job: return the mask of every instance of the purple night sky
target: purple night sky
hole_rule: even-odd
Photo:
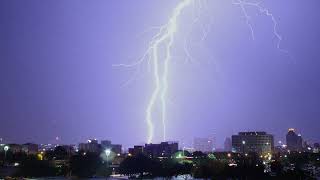
[[[134,62],[142,55],[155,31],[149,28],[165,24],[178,0],[115,0],[101,1],[57,0],[53,1],[33,0],[26,1],[10,0],[0,0],[0,136],[6,142],[17,142],[55,143],[55,137],[60,137],[60,143],[78,143],[89,138],[108,139],[127,146],[146,141],[147,131],[145,120],[145,109],[153,87],[150,71],[146,67],[129,69],[111,66],[115,64]],[[254,41],[239,6],[232,5],[232,0],[211,0],[202,23],[211,23],[211,30],[204,41],[197,41],[201,36],[196,29],[189,40],[193,43],[191,53],[198,62],[184,63],[184,54],[181,50],[181,44],[176,46],[169,78],[168,133],[169,140],[176,140],[190,144],[193,138],[214,135],[217,139],[217,144],[221,147],[225,138],[240,131],[261,130],[274,134],[276,140],[283,140],[288,128],[295,127],[306,140],[320,141],[320,25],[319,0],[269,0],[262,4],[272,12],[279,24],[278,29],[283,38],[281,48],[289,51],[290,55],[277,50],[277,41],[273,33],[273,25],[270,18],[260,14],[255,8],[248,8],[255,34]],[[185,13],[181,25],[190,24],[189,15]],[[125,86],[122,84],[136,74],[136,79]]]

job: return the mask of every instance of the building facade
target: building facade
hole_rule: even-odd
[[[232,138],[232,149],[234,152],[243,153],[247,153],[252,152],[260,154],[265,154],[272,153],[274,146],[274,140],[273,135],[268,134],[265,132],[239,132],[238,135],[233,135]]]
[[[139,155],[137,154],[142,154],[144,151],[144,147],[142,146],[134,146],[133,148],[129,148],[129,154],[130,154],[134,156]]]
[[[95,139],[91,140],[93,139],[89,140],[88,139],[87,143],[80,143],[79,146],[79,150],[81,151],[94,153],[98,153],[100,150],[100,145],[99,145],[97,140]]]
[[[302,136],[300,134],[296,134],[295,131],[295,129],[291,128],[288,131],[288,132],[286,136],[287,149],[290,151],[302,151],[303,149],[303,143]]]
[[[145,144],[144,150],[143,150],[146,155],[150,157],[169,157],[178,151],[178,143],[176,142],[162,142],[159,144]]]
[[[101,144],[102,149],[111,149],[112,152],[116,154],[121,154],[122,152],[122,145],[118,144],[111,144],[113,143],[109,140],[103,140],[102,139]]]

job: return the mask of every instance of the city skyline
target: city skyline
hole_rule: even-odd
[[[61,147],[71,152],[76,153],[88,152],[93,153],[103,152],[107,151],[112,153],[118,156],[125,154],[129,156],[152,151],[158,156],[162,156],[168,150],[166,156],[169,156],[179,151],[191,153],[200,152],[205,154],[216,153],[243,153],[241,154],[254,153],[268,155],[280,153],[319,153],[319,141],[315,142],[305,141],[301,134],[296,134],[295,129],[291,128],[287,132],[285,141],[275,141],[273,135],[262,131],[239,132],[227,138],[223,148],[216,148],[214,137],[204,137],[200,138],[198,137],[194,138],[193,144],[191,146],[187,146],[184,144],[177,141],[165,141],[157,143],[153,143],[135,144],[131,146],[124,146],[120,143],[115,143],[109,139],[89,139],[80,143],[74,142],[71,144],[61,144],[57,142],[53,144],[48,144],[44,143],[38,144],[30,142],[21,144],[5,142],[0,141],[0,152],[7,151],[9,150],[14,153],[24,152],[33,154],[42,153],[50,153],[51,151],[55,151]]]
[[[148,64],[132,68],[115,67],[114,64],[131,63],[136,62],[142,56],[157,31],[152,28],[166,24],[179,1],[153,1],[141,0],[136,2],[114,1],[97,1],[93,3],[70,1],[43,2],[37,1],[22,2],[16,1],[0,1],[0,23],[4,28],[0,28],[0,117],[1,121],[0,136],[4,141],[15,143],[33,142],[38,143],[51,143],[57,140],[63,144],[80,143],[89,138],[110,139],[127,147],[148,142],[148,129],[145,119],[145,114],[154,86]],[[209,1],[206,7],[201,7],[199,24],[194,28],[190,25],[188,18],[193,13],[190,9],[185,12],[179,21],[180,28],[172,54],[171,70],[168,77],[167,122],[167,140],[175,140],[191,145],[194,137],[206,137],[213,134],[217,142],[217,147],[223,147],[224,139],[242,131],[264,131],[274,135],[275,143],[279,140],[284,141],[288,128],[295,128],[307,140],[318,142],[320,138],[318,127],[320,126],[319,96],[320,80],[320,55],[318,51],[318,42],[320,42],[320,16],[316,9],[320,3],[315,0],[311,0],[307,3],[292,1],[289,6],[285,0],[265,2],[260,5],[268,9],[274,16],[277,23],[277,31],[281,36],[281,44],[279,49],[279,39],[274,32],[274,22],[254,7],[246,7],[251,20],[249,26],[240,6],[229,1]],[[161,123],[155,121],[156,130],[154,142],[162,141]],[[189,44],[189,56],[182,50],[185,39]],[[154,116],[161,120],[161,111],[155,111]],[[253,27],[254,37],[251,30],[247,27]],[[208,31],[200,33],[204,29]]]
[[[64,145],[82,146],[84,144],[94,142],[97,144],[100,142],[101,146],[105,148],[108,147],[118,146],[122,146],[122,150],[126,151],[128,149],[132,146],[143,146],[149,144],[156,144],[169,142],[179,143],[179,150],[188,150],[206,152],[235,151],[232,147],[232,151],[231,148],[232,138],[241,134],[244,134],[253,135],[251,134],[260,135],[268,132],[260,131],[243,131],[236,133],[226,137],[223,146],[217,146],[216,144],[217,140],[216,140],[215,136],[195,137],[190,141],[191,143],[189,144],[185,142],[179,142],[178,140],[174,140],[157,142],[148,143],[146,142],[142,142],[134,144],[123,144],[118,141],[116,145],[110,138],[105,138],[99,139],[91,137],[86,139],[79,142],[75,142],[69,143],[61,142],[57,136],[54,142],[47,142],[35,143],[41,145],[59,146]],[[312,146],[320,141],[317,140],[304,139],[302,134],[297,131],[293,128],[289,128],[286,132],[285,136],[279,139],[275,139],[272,133],[265,135],[272,136],[272,144],[273,148],[276,147],[284,147],[289,150],[293,150],[292,149],[292,144],[300,143],[301,150],[307,146]],[[33,144],[36,142],[30,141],[21,143],[6,141],[2,138],[0,138],[0,145],[11,144],[29,144],[29,143]],[[299,137],[300,141],[294,140],[293,141],[288,139],[288,134],[294,133],[294,136]],[[230,145],[226,144],[226,140],[229,140]],[[293,151],[298,151],[295,148]],[[226,147],[226,146],[230,146],[231,147]],[[294,146],[298,145],[293,145]]]

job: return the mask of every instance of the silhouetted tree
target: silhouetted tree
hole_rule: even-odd
[[[208,156],[206,154],[200,151],[195,151],[194,153],[193,151],[193,155],[192,153],[193,157],[201,158],[205,158]]]
[[[28,177],[43,177],[56,176],[57,171],[56,170],[56,169],[50,161],[46,161],[44,160],[42,161],[34,159],[29,159],[24,161],[23,161],[20,167],[20,171],[18,171],[17,176]]]
[[[63,160],[68,159],[68,154],[67,150],[63,147],[62,146],[59,146],[55,147],[55,148],[53,152],[55,159],[59,160]]]
[[[152,171],[156,165],[156,164],[153,160],[142,154],[138,154],[138,155],[131,157],[127,157],[120,165],[120,166],[119,170],[121,174],[129,175],[130,176],[139,174],[142,178],[145,174],[152,175]]]
[[[72,156],[70,160],[70,168],[71,174],[72,176],[83,177],[91,177],[96,174],[98,167],[102,165],[102,161],[99,156],[100,155],[89,153],[85,154],[87,155],[80,155],[82,154]]]
[[[209,179],[216,178],[223,175],[226,165],[223,163],[216,160],[206,159],[197,163],[195,167],[194,165],[193,172],[193,176],[196,178],[200,178]]]
[[[271,162],[271,171],[274,172],[277,176],[281,175],[283,170],[283,166],[282,166],[281,162],[277,161],[273,161],[275,162]]]

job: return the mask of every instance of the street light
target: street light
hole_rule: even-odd
[[[3,146],[5,147],[3,148],[5,152],[5,156],[4,161],[6,160],[7,152],[9,150],[9,146],[5,145],[7,146]]]
[[[111,150],[109,149],[107,149],[106,148],[105,153],[107,157],[111,154]]]
[[[245,151],[245,147],[246,141],[243,140],[242,143],[242,145],[243,155]]]
[[[105,152],[107,159],[107,168],[108,166],[108,160],[111,153],[111,149],[106,149]]]

